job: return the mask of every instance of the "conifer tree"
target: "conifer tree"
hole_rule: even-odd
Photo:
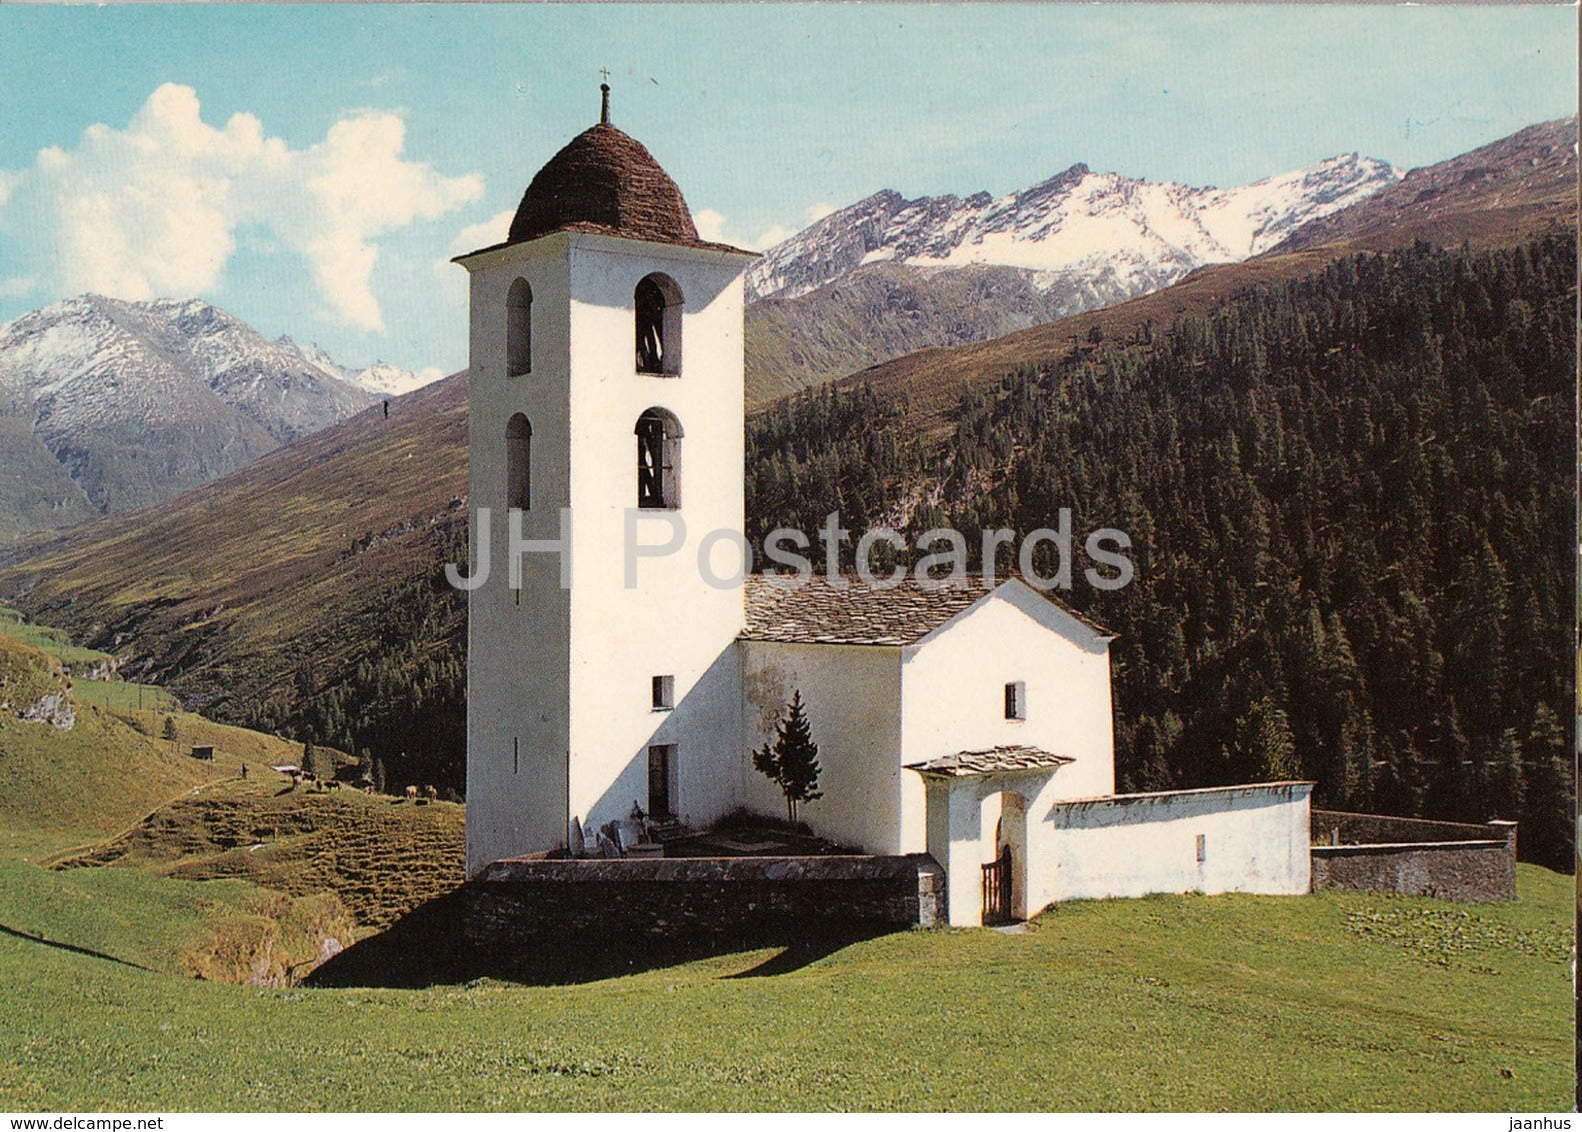
[[[1535,710],[1523,747],[1530,770],[1529,805],[1525,814],[1525,837],[1533,858],[1564,867],[1575,860],[1575,763],[1567,737],[1556,713],[1541,702]]]
[[[816,788],[820,772],[818,745],[814,743],[799,691],[795,691],[788,707],[787,715],[776,722],[776,737],[773,743],[767,743],[753,754],[753,766],[779,786],[786,800],[788,820],[797,821],[800,804],[824,797]]]
[[[1522,761],[1522,749],[1515,727],[1508,727],[1502,732],[1490,771],[1488,792],[1491,817],[1514,821],[1523,811],[1526,798],[1525,776]]]
[[[1287,713],[1267,695],[1252,706],[1247,716],[1240,721],[1240,753],[1243,759],[1250,762],[1257,781],[1283,781],[1297,778],[1301,774]]]

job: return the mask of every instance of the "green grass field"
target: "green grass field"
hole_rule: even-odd
[[[1182,897],[1069,904],[1043,916],[1020,936],[981,931],[915,931],[855,944],[793,971],[748,978],[773,952],[742,953],[580,986],[531,988],[488,980],[423,990],[263,989],[188,980],[5,935],[0,943],[0,1109],[586,1109],[591,1108],[1560,1110],[1570,1108],[1569,880],[1524,865],[1518,904],[1478,908],[1378,897],[1324,895],[1304,898]],[[144,931],[167,939],[183,913],[162,890],[119,878],[54,925],[90,932],[105,951]],[[3,916],[10,919],[48,896],[6,879]],[[128,905],[142,909],[106,930],[103,918]],[[1381,917],[1402,932],[1360,931]],[[50,874],[78,885],[83,873]]]
[[[95,664],[111,660],[108,654],[72,644],[63,630],[33,624],[25,620],[20,611],[0,605],[0,636],[34,646],[68,665]]]
[[[29,623],[16,609],[0,606],[0,638],[31,646],[56,659],[66,670],[81,674],[96,668],[108,669],[112,658],[106,653],[73,644],[63,630]],[[132,710],[171,711],[179,709],[176,698],[166,691],[155,686],[113,679],[80,679],[73,680],[73,694],[78,701],[109,710]]]

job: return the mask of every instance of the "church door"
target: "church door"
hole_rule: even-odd
[[[656,820],[673,817],[671,790],[671,785],[674,762],[674,745],[652,745],[648,750],[649,765],[648,814]]]
[[[982,910],[982,920],[985,925],[1010,922],[1012,918],[1013,867],[1011,850],[1008,844],[1002,850],[997,860],[982,866],[983,905]]]

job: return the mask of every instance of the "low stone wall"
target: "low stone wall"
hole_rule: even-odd
[[[1311,819],[1313,845],[1364,845],[1504,840],[1504,827],[1500,824],[1498,833],[1491,832],[1491,825],[1456,823],[1424,819],[1313,809]]]
[[[1467,902],[1515,900],[1516,825],[1509,822],[1492,822],[1485,826],[1317,810],[1313,811],[1312,884],[1314,890],[1370,891],[1434,897]]]
[[[507,859],[489,865],[464,887],[467,937],[477,945],[532,935],[601,933],[666,937],[932,926],[941,920],[944,906],[944,873],[928,854],[904,856],[863,856],[577,860]]]

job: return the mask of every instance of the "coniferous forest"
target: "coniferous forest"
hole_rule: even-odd
[[[1427,245],[1348,258],[1301,282],[1240,293],[1206,317],[1075,348],[1067,359],[1007,375],[997,389],[962,392],[949,445],[932,451],[904,432],[905,409],[862,387],[806,393],[748,424],[748,536],[757,545],[777,525],[812,531],[835,509],[853,530],[888,517],[911,539],[933,526],[975,532],[1053,526],[1060,507],[1071,508],[1075,533],[1114,526],[1129,534],[1136,579],[1121,591],[1099,592],[1081,579],[1060,597],[1113,628],[1118,787],[1139,791],[1296,777],[1316,779],[1315,806],[1464,820],[1519,819],[1522,858],[1570,871],[1573,812],[1573,555],[1575,551],[1575,240],[1557,236],[1501,252],[1444,251]]]
[[[356,757],[371,783],[382,791],[399,792],[407,785],[432,785],[446,797],[461,799],[466,781],[466,595],[446,583],[443,564],[467,559],[466,525],[457,521],[438,527],[427,569],[383,589],[370,614],[355,629],[364,653],[352,669],[337,677],[318,672],[310,658],[299,662],[290,692],[267,698],[243,718],[248,725],[303,741],[327,743]]]

